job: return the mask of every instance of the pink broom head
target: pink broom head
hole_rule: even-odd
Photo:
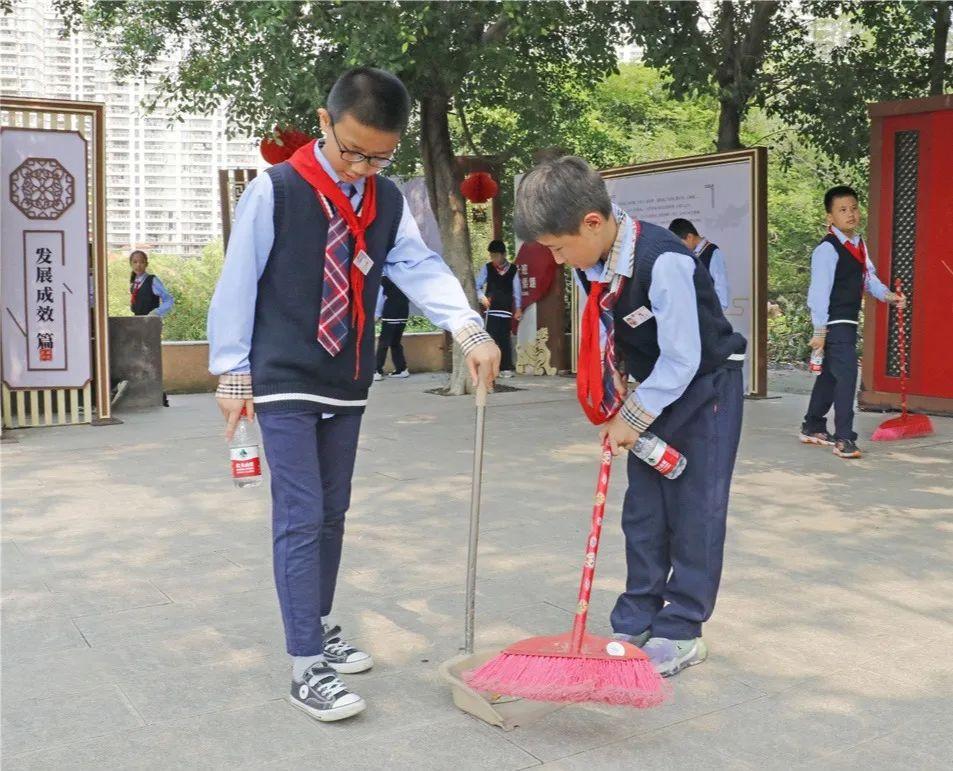
[[[478,668],[463,673],[464,682],[476,690],[540,701],[568,703],[595,702],[642,708],[658,706],[670,697],[671,689],[662,679],[643,652],[631,644],[586,634],[580,652],[571,654],[571,633],[556,636],[528,638],[511,646]]]
[[[934,431],[933,425],[928,416],[908,413],[883,422],[876,430],[871,437],[872,441],[889,441],[933,435]]]

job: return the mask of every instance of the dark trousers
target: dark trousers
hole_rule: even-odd
[[[340,415],[324,419],[315,411],[261,412],[258,417],[271,476],[274,576],[285,630],[287,653],[296,656],[313,656],[323,653],[323,635],[321,617],[330,614],[341,556],[345,514],[349,506],[353,472],[361,415]]]
[[[857,325],[842,323],[831,325],[828,329],[824,350],[824,358],[821,372],[815,379],[802,430],[808,433],[827,431],[827,413],[834,407],[835,440],[856,440],[857,436],[853,429],[854,403],[857,386]]]
[[[406,326],[406,322],[394,322],[382,321],[376,356],[376,371],[382,375],[388,350],[391,351],[392,362],[396,372],[403,372],[407,367],[404,351],[401,340]]]
[[[508,316],[504,317],[487,314],[486,319],[486,331],[501,350],[501,362],[500,367],[501,371],[510,371],[514,370],[513,356],[511,335],[512,323],[512,317]]]
[[[628,488],[623,503],[622,526],[626,543],[627,571],[626,591],[619,597],[611,615],[613,631],[636,636],[649,629],[652,635],[672,639],[688,639],[700,636],[702,625],[712,614],[720,581],[730,484],[740,435],[742,419],[743,390],[741,369],[727,366],[696,379],[676,402],[667,407],[650,429],[682,453],[687,458],[687,467],[679,478],[670,481],[629,452],[628,457]]]

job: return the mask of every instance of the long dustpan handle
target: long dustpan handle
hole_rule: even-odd
[[[572,630],[570,654],[578,654],[581,650],[585,632],[588,612],[602,527],[604,511],[612,463],[612,455],[608,438],[603,442],[600,468],[592,514],[591,529],[588,537],[575,617]]]
[[[464,652],[472,655],[474,648],[475,593],[476,587],[476,571],[478,546],[484,439],[485,411],[487,396],[487,388],[481,378],[478,384],[476,394],[476,413],[470,506],[468,553],[467,561],[465,628]]]

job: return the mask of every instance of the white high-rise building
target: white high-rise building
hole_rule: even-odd
[[[183,122],[173,122],[161,108],[148,115],[140,106],[143,98],[152,95],[149,82],[118,83],[113,76],[109,53],[83,32],[62,39],[63,23],[53,10],[50,0],[17,0],[12,14],[0,16],[0,93],[12,96],[90,101],[106,103],[106,159],[108,248],[122,251],[136,247],[169,254],[195,255],[210,241],[222,236],[218,186],[218,169],[265,167],[257,149],[257,139],[227,139],[225,114],[186,117]]]

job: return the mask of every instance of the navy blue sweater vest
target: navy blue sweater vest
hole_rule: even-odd
[[[626,283],[614,309],[615,339],[618,353],[625,359],[627,372],[641,382],[650,374],[660,354],[657,337],[658,331],[654,316],[633,328],[623,319],[635,310],[644,307],[651,310],[649,295],[652,281],[652,269],[658,256],[668,251],[688,255],[695,264],[694,280],[701,347],[701,358],[696,377],[709,373],[728,362],[730,355],[745,353],[747,342],[743,336],[733,331],[731,324],[724,315],[711,278],[698,259],[676,236],[666,229],[640,220],[641,231],[636,244],[633,278]],[[740,362],[732,362],[731,366],[741,366]]]
[[[273,185],[275,239],[266,267],[259,281],[250,359],[256,410],[306,409],[343,414],[363,413],[374,371],[374,309],[379,291],[384,261],[394,244],[403,209],[403,197],[395,185],[385,178],[377,177],[377,213],[366,234],[367,250],[374,264],[365,277],[363,296],[365,324],[360,352],[356,350],[356,334],[352,327],[341,351],[334,358],[316,341],[323,286],[326,238],[329,223],[312,187],[286,161],[267,169]],[[359,378],[355,379],[356,356],[361,361]]]
[[[486,295],[490,301],[490,310],[502,311],[513,313],[515,300],[513,286],[513,279],[518,268],[515,263],[511,263],[504,273],[500,274],[493,262],[486,263],[487,275]]]
[[[709,242],[703,250],[698,254],[698,258],[702,265],[710,272],[710,266],[714,253],[719,248],[716,244]]]
[[[829,302],[828,321],[858,321],[862,302],[864,283],[864,267],[855,259],[834,234],[829,234],[821,241],[830,243],[836,251],[838,257]]]
[[[135,316],[144,316],[149,314],[153,310],[159,307],[161,303],[159,297],[154,293],[153,286],[154,274],[147,274],[141,284],[139,289],[135,294],[135,300],[130,303],[130,309]],[[130,294],[134,285],[133,280],[130,285]]]

